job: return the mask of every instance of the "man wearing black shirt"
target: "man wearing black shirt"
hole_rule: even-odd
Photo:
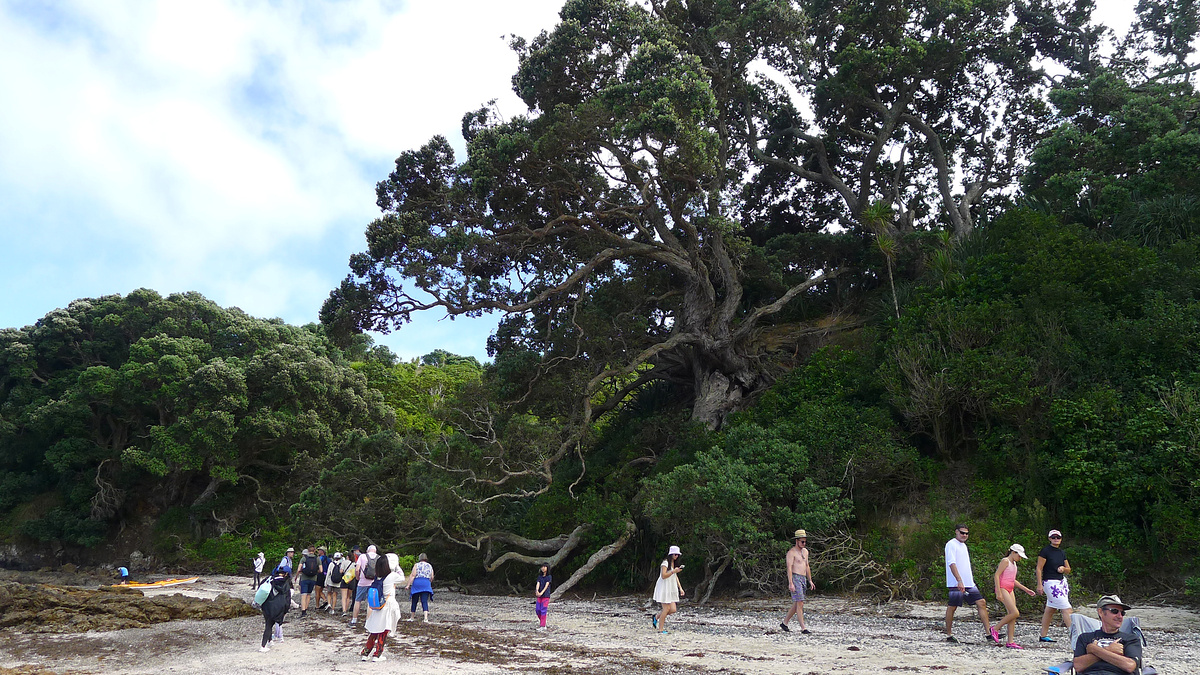
[[[1055,611],[1060,611],[1065,625],[1069,627],[1072,608],[1068,595],[1069,589],[1065,576],[1071,572],[1071,568],[1061,547],[1062,535],[1059,530],[1053,529],[1048,534],[1050,543],[1039,552],[1036,565],[1036,593],[1046,595],[1047,603],[1042,620],[1040,638],[1040,642],[1055,642],[1048,635],[1049,627]]]
[[[1141,667],[1142,651],[1140,638],[1120,630],[1126,610],[1132,609],[1129,605],[1124,604],[1117,595],[1105,595],[1096,603],[1102,628],[1099,630],[1082,634],[1077,640],[1074,653],[1073,666],[1076,673],[1085,674],[1108,673],[1124,675],[1134,672]]]

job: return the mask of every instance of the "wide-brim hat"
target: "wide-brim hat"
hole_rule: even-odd
[[[286,552],[290,553],[294,553],[295,551],[296,550],[292,547],[288,547],[286,551]]]
[[[794,532],[793,539],[807,539],[807,534],[804,529],[798,529]]]
[[[1096,609],[1101,609],[1105,607],[1115,605],[1127,610],[1133,609],[1131,606],[1122,602],[1119,596],[1115,595],[1104,595],[1096,603]]]
[[[1021,558],[1026,559],[1029,557],[1026,554],[1023,546],[1019,544],[1012,544],[1009,550],[1017,553]]]

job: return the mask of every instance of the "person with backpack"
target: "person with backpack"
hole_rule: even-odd
[[[341,616],[345,616],[350,609],[352,601],[356,594],[357,590],[357,561],[361,554],[359,546],[354,545],[349,554],[343,561],[342,567],[340,568],[342,576],[342,609]]]
[[[343,584],[340,569],[344,560],[343,555],[339,552],[335,552],[329,562],[324,585],[327,601],[328,613],[332,614],[335,612],[341,588]]]
[[[321,567],[320,559],[307,548],[302,551],[299,567],[301,602],[300,603],[301,611],[300,618],[306,618],[311,594],[316,586],[316,581],[320,575]]]
[[[273,641],[283,641],[282,624],[285,616],[291,605],[291,567],[284,565],[277,567],[270,579],[260,587],[255,599],[259,604],[265,623],[260,652],[269,652],[269,643]]]
[[[331,560],[328,555],[327,550],[323,545],[316,548],[317,557],[320,563],[315,585],[314,590],[314,604],[316,611],[320,611],[323,607],[324,597],[324,593]]]
[[[368,606],[370,611],[365,623],[365,628],[370,634],[366,645],[360,653],[361,660],[366,661],[370,656],[371,648],[375,648],[374,658],[376,662],[386,661],[386,657],[383,653],[388,634],[395,631],[401,612],[396,596],[396,587],[404,582],[404,575],[399,563],[398,557],[394,552],[378,558],[375,571],[375,580],[368,592]]]
[[[353,628],[357,623],[357,618],[361,605],[367,600],[367,593],[376,577],[376,568],[378,557],[376,545],[369,545],[365,555],[360,555],[356,563],[357,575],[357,586],[350,624]]]

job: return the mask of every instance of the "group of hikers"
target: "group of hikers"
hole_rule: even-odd
[[[957,643],[952,631],[955,610],[965,603],[974,604],[985,629],[985,639],[1012,649],[1023,649],[1015,640],[1015,624],[1019,616],[1015,595],[1017,589],[1031,596],[1046,595],[1046,606],[1042,616],[1039,642],[1056,642],[1047,634],[1055,612],[1059,612],[1069,628],[1072,614],[1067,576],[1073,571],[1062,547],[1063,536],[1060,530],[1052,529],[1047,534],[1048,543],[1038,552],[1035,568],[1035,589],[1030,589],[1016,580],[1019,562],[1029,558],[1020,543],[1011,544],[1007,553],[999,562],[993,575],[995,597],[1005,606],[1006,614],[995,626],[991,626],[985,600],[975,583],[967,543],[970,533],[968,525],[957,524],[954,537],[945,544],[946,581],[948,596],[945,623],[946,642]],[[1125,612],[1133,608],[1115,595],[1103,595],[1096,604],[1100,623],[1099,629],[1080,633],[1075,643],[1070,667],[1078,674],[1107,673],[1133,673],[1142,669],[1142,640],[1132,633],[1125,621]],[[1006,627],[1007,641],[1003,643],[999,631]]]
[[[282,624],[285,616],[292,606],[292,588],[299,584],[301,618],[307,617],[310,607],[315,611],[337,612],[340,599],[340,617],[350,613],[349,625],[355,627],[365,603],[364,625],[369,639],[360,654],[363,661],[373,656],[378,662],[386,660],[384,653],[387,636],[395,630],[403,614],[395,594],[400,586],[408,591],[411,600],[409,620],[413,620],[420,603],[424,621],[429,622],[429,607],[433,592],[434,569],[423,552],[406,576],[396,553],[379,554],[376,546],[370,545],[364,552],[356,545],[346,554],[337,551],[331,557],[324,546],[302,549],[299,560],[295,560],[295,549],[290,547],[265,581],[261,578],[265,565],[265,553],[260,552],[253,562],[255,597],[264,617],[264,629],[260,651],[270,651],[270,643],[283,641]]]
[[[355,627],[362,604],[367,603],[365,625],[369,636],[360,658],[382,661],[387,636],[394,632],[402,613],[395,596],[401,585],[411,593],[410,620],[414,619],[419,602],[427,622],[434,572],[423,552],[406,578],[396,553],[380,555],[372,545],[363,554],[357,545],[346,555],[337,552],[330,558],[323,546],[302,550],[300,561],[293,564],[295,550],[290,547],[265,583],[260,578],[266,562],[262,552],[254,562],[256,601],[261,605],[265,623],[261,651],[269,651],[270,642],[282,640],[281,623],[291,604],[291,587],[299,581],[301,618],[306,616],[311,602],[316,611],[335,612],[340,590],[341,615],[351,612],[350,625]],[[996,599],[1006,608],[1006,614],[992,626],[984,598],[974,580],[967,542],[970,528],[960,523],[945,547],[945,566],[948,597],[945,618],[946,642],[958,643],[952,629],[955,611],[966,603],[974,604],[985,629],[985,640],[1013,649],[1024,648],[1016,642],[1015,625],[1019,615],[1015,595],[1017,589],[1031,596],[1045,594],[1046,604],[1041,623],[1039,642],[1055,642],[1048,632],[1056,611],[1069,628],[1072,610],[1067,577],[1072,570],[1062,548],[1063,534],[1057,529],[1049,530],[1048,543],[1037,554],[1034,589],[1017,581],[1019,562],[1028,559],[1024,546],[1013,543],[992,574]],[[1097,604],[1101,628],[1081,635],[1075,643],[1073,666],[1076,673],[1131,673],[1141,667],[1141,641],[1122,627],[1125,613],[1130,607],[1114,595],[1104,595]],[[779,628],[786,633],[794,616],[803,634],[811,634],[803,613],[808,591],[815,589],[805,529],[795,530],[792,545],[785,558],[787,583],[792,602]],[[655,632],[667,633],[666,621],[686,594],[678,576],[684,569],[680,547],[671,545],[657,575],[652,598],[662,606],[650,621]],[[538,630],[545,630],[552,585],[550,567],[542,564],[534,585],[535,613],[539,620]],[[1006,629],[1007,641],[1001,639],[1000,630]]]

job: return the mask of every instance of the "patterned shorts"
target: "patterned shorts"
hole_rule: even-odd
[[[797,574],[793,574],[792,579],[795,590],[791,592],[791,597],[793,602],[805,602],[808,585],[808,579],[805,575]]]
[[[1059,610],[1072,608],[1069,598],[1069,586],[1066,579],[1059,580],[1043,580],[1043,587],[1047,600],[1047,607]]]

